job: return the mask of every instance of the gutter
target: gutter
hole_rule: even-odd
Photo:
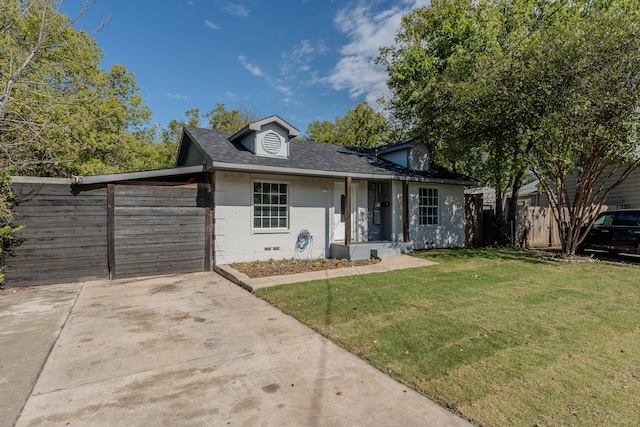
[[[479,182],[474,181],[420,177],[400,175],[391,175],[375,173],[358,173],[318,170],[283,167],[228,163],[212,161],[211,164],[211,169],[225,171],[260,172],[278,174],[338,178],[350,177],[358,179],[387,180],[421,182],[460,185],[475,185]]]

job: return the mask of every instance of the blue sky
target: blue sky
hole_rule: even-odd
[[[364,1],[298,0],[164,0],[150,1],[128,0],[98,0],[76,25],[92,33],[102,18],[109,18],[109,24],[94,35],[105,56],[102,63],[106,69],[116,62],[133,72],[145,102],[154,111],[153,122],[165,125],[172,119],[181,119],[187,109],[198,108],[205,113],[221,102],[229,109],[241,106],[265,115],[278,115],[305,133],[309,123],[315,120],[333,120],[361,101],[369,101],[373,106],[377,97],[388,95],[385,70],[373,63],[379,47],[392,44],[402,15],[417,7],[427,5],[429,0]],[[66,0],[63,11],[72,16],[81,5],[80,0]]]

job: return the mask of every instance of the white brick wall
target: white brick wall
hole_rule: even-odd
[[[410,238],[414,243],[414,248],[447,247],[459,247],[464,246],[465,240],[464,213],[465,209],[463,186],[427,184],[409,183],[409,198]],[[420,187],[431,188],[437,188],[439,199],[439,225],[419,225],[418,214],[419,214],[418,197]]]
[[[328,252],[328,231],[330,227],[328,223],[331,211],[331,195],[332,181],[328,179],[232,172],[215,172],[215,249],[216,263],[223,264],[246,261],[291,258],[296,256],[295,246],[299,232],[305,229],[312,234],[312,247],[303,253],[304,257],[321,258]],[[252,184],[255,179],[267,182],[281,182],[289,184],[289,230],[269,232],[253,231],[252,204]]]
[[[296,258],[295,244],[301,230],[308,230],[312,236],[312,247],[301,255],[305,258],[322,258],[328,255],[334,216],[333,200],[334,182],[344,183],[344,180],[237,172],[221,172],[215,172],[215,251],[216,263],[224,264],[257,260]],[[410,221],[410,236],[416,248],[437,247],[456,247],[464,245],[464,201],[463,186],[437,185],[411,183],[409,187]],[[252,203],[253,180],[268,182],[281,182],[289,184],[289,229],[285,231],[264,232],[253,230]],[[418,226],[418,189],[422,186],[438,189],[440,201],[439,224],[435,226]],[[392,182],[392,240],[402,242],[402,182]],[[367,181],[353,181],[355,195],[352,206],[353,218],[367,206]],[[352,239],[357,240],[366,240],[367,230],[366,222],[362,227],[352,226]]]

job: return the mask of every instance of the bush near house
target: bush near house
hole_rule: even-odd
[[[638,267],[600,263],[555,263],[545,261],[534,253],[506,250],[463,250],[424,251],[418,255],[440,263],[436,266],[287,285],[259,290],[259,295],[378,368],[444,406],[479,425],[637,425],[640,405],[640,285],[637,279]]]
[[[5,170],[0,173],[0,286],[4,284],[4,278],[5,256],[13,241],[13,234],[24,227],[21,226],[16,227],[12,226],[13,219],[13,214],[11,208],[13,199],[15,196],[11,183],[11,179],[8,170]]]

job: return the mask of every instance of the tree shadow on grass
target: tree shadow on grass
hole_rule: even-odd
[[[456,261],[479,259],[499,260],[508,261],[518,261],[533,264],[544,264],[545,262],[538,253],[526,250],[520,250],[505,248],[454,248],[450,249],[434,249],[416,250],[414,254],[415,256],[437,262]]]

